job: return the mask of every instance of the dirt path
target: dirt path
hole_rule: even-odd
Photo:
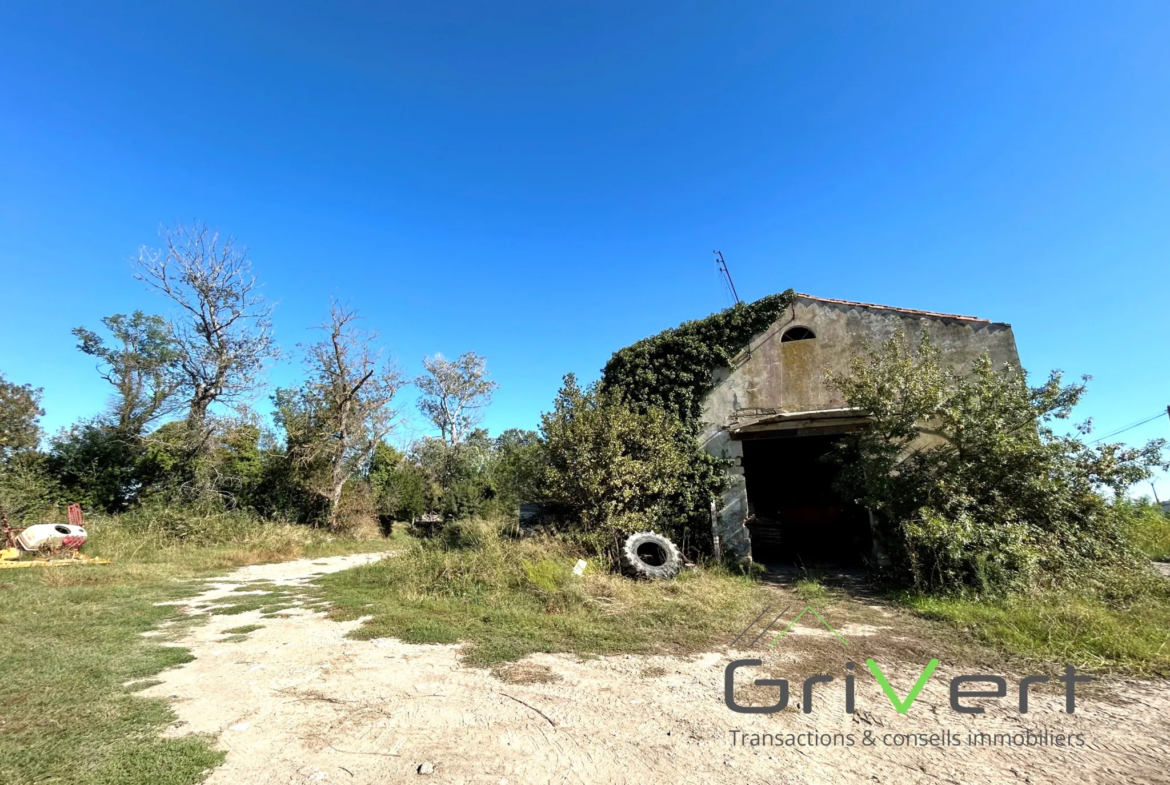
[[[566,655],[530,655],[502,680],[488,671],[462,666],[457,645],[407,645],[395,640],[353,641],[344,636],[360,622],[336,623],[311,610],[291,610],[263,618],[259,611],[211,617],[181,642],[195,653],[195,661],[161,674],[162,683],[143,693],[169,699],[180,719],[167,734],[212,733],[229,755],[207,782],[252,784],[441,782],[450,783],[798,783],[1034,783],[1049,782],[1170,783],[1170,695],[1164,682],[1116,682],[1101,686],[1069,716],[1051,695],[1034,699],[1031,713],[1020,715],[1011,696],[978,716],[955,714],[949,707],[949,672],[941,665],[907,715],[897,715],[872,678],[861,670],[856,681],[858,713],[846,715],[841,684],[818,686],[812,714],[800,713],[801,682],[793,682],[789,709],[774,715],[733,714],[723,703],[724,668],[731,659],[759,656],[756,652],[714,652],[692,657],[624,656],[585,660]],[[350,567],[378,556],[349,556],[248,567],[214,583],[188,605],[191,613],[246,593],[238,589],[258,581],[257,592],[301,584],[318,575]],[[929,747],[863,746],[863,734],[950,733],[964,740],[969,732],[1021,734],[1025,730],[1084,734],[1085,747]],[[855,746],[741,746],[731,732],[782,734],[854,734]],[[830,633],[809,626],[768,662],[799,661],[803,641],[819,640]],[[893,684],[903,696],[925,663],[888,664]],[[264,625],[243,639],[225,643],[224,630],[252,624]],[[877,632],[856,625],[845,632],[850,638]]]

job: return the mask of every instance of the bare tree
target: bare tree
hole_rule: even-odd
[[[324,340],[306,347],[306,365],[310,375],[304,394],[315,407],[319,438],[310,451],[329,460],[328,472],[329,524],[336,529],[339,503],[345,483],[371,456],[375,448],[391,431],[395,413],[391,406],[394,397],[405,384],[405,378],[391,358],[381,358],[381,351],[373,348],[378,335],[359,329],[355,323],[359,317],[356,311],[331,299],[330,319],[317,328],[328,334]]]
[[[418,403],[420,411],[438,427],[444,440],[451,446],[457,446],[482,419],[484,409],[490,404],[493,391],[498,387],[497,382],[487,379],[486,359],[473,352],[466,352],[453,362],[438,354],[423,360],[425,372],[414,381],[423,393]]]
[[[255,389],[266,362],[279,354],[272,336],[271,315],[274,307],[262,297],[244,247],[231,237],[224,238],[201,222],[162,230],[166,248],[159,250],[140,248],[135,277],[179,305],[180,314],[173,327],[178,363],[191,390],[187,426],[200,445],[205,439],[208,408],[215,402],[234,402]]]

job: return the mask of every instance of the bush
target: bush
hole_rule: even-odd
[[[1170,515],[1158,505],[1146,499],[1119,499],[1114,506],[1123,523],[1123,529],[1133,546],[1152,560],[1161,561],[1170,561]]]
[[[1107,501],[1107,494],[1119,498],[1160,463],[1164,442],[1156,441],[1139,450],[1116,444],[1088,445],[1081,438],[1090,431],[1085,424],[1072,435],[1057,434],[1053,421],[1066,419],[1085,392],[1084,384],[1064,385],[1057,371],[1042,386],[1029,388],[1019,368],[994,369],[990,357],[977,358],[968,374],[947,366],[928,336],[913,350],[901,333],[866,357],[856,358],[848,374],[828,377],[849,404],[870,413],[871,426],[847,438],[838,456],[843,466],[839,482],[842,493],[875,512],[877,541],[892,560],[890,575],[899,582],[929,592],[961,590],[988,593],[1025,589],[1042,581],[1072,583],[1095,571],[1133,567],[1139,562],[1125,531],[1122,508]]]
[[[6,461],[0,461],[0,508],[8,517],[9,523],[14,526],[24,526],[50,521],[60,510],[61,489],[45,469],[43,455],[33,452],[25,452],[14,455]]]
[[[147,547],[178,543],[207,546],[225,544],[242,544],[265,534],[291,528],[284,524],[263,522],[244,511],[224,511],[200,514],[184,507],[170,506],[147,506],[116,516],[94,516],[86,525],[105,536],[138,540]]]
[[[543,414],[541,427],[547,464],[544,477],[544,497],[570,511],[571,528],[597,550],[616,551],[617,537],[653,526],[662,517],[667,501],[684,481],[687,465],[685,444],[690,440],[678,421],[659,409],[651,408],[642,413],[631,409],[617,393],[601,393],[594,387],[582,391],[572,374],[568,374],[556,399],[553,412]]]
[[[497,540],[499,535],[499,530],[496,525],[482,520],[461,520],[447,523],[438,533],[438,542],[448,550],[461,550],[481,548]]]
[[[46,466],[60,484],[70,500],[81,504],[88,509],[97,509],[110,513],[122,512],[137,503],[142,495],[164,472],[164,467],[154,460],[155,455],[147,450],[141,438],[95,421],[76,425],[59,433],[53,438]]]

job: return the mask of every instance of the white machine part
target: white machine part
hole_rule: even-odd
[[[48,549],[56,549],[67,548],[76,549],[81,547],[87,539],[87,533],[83,527],[67,524],[39,524],[25,528],[16,538],[18,545],[25,551],[33,552]]]

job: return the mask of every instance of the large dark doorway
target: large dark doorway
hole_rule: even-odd
[[[743,463],[748,499],[755,517],[748,522],[754,560],[758,562],[810,566],[860,566],[871,552],[872,543],[867,510],[840,497],[833,487],[840,466],[826,457],[842,435],[812,435],[788,436],[781,432],[754,434],[743,442]]]

